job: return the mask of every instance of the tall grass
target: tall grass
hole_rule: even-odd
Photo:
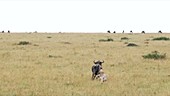
[[[166,96],[170,95],[169,91],[170,87],[170,72],[169,74],[170,61],[168,55],[169,49],[170,47],[169,42],[151,42],[150,46],[145,47],[144,41],[152,36],[156,37],[158,34],[147,34],[143,35],[139,34],[132,35],[124,34],[81,34],[71,34],[73,33],[65,34],[40,34],[42,33],[34,34],[24,34],[14,33],[12,34],[6,34],[0,35],[0,38],[4,38],[0,42],[0,85],[0,96]],[[91,67],[93,64],[93,60],[98,60],[96,59],[101,59],[105,61],[103,64],[103,69],[108,78],[107,82],[101,84],[99,80],[91,81]],[[156,49],[167,53],[166,59],[162,60],[146,60],[140,55],[147,54],[152,51]],[[131,48],[125,47],[123,42],[119,42],[121,37],[127,37],[132,38],[127,42],[133,42],[136,44],[140,44],[140,47]],[[114,38],[114,42],[108,43],[104,43],[98,42],[99,38],[107,37]],[[21,45],[13,45],[20,42],[17,41],[22,41],[24,40],[31,42],[33,46]],[[159,74],[157,68],[160,63],[159,70]],[[47,38],[48,36],[52,36],[52,39]],[[170,37],[170,34],[166,34],[167,37]],[[160,34],[158,35],[165,36],[165,34]],[[39,45],[34,47],[34,44]]]

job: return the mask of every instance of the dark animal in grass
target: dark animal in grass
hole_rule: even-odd
[[[4,31],[1,32],[4,33]]]
[[[92,67],[92,80],[93,80],[98,77],[96,76],[100,74],[100,72],[101,68],[102,70],[102,63],[104,63],[103,59],[102,61],[98,60],[97,61],[93,61],[94,63]]]
[[[112,32],[115,33],[116,33],[116,31]]]
[[[10,30],[8,30],[8,33],[10,33]]]

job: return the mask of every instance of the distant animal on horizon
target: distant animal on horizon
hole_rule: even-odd
[[[103,70],[102,66],[102,63],[104,63],[103,59],[102,61],[98,60],[94,60],[93,63],[94,63],[92,67],[92,80],[94,80],[99,73],[102,68]]]
[[[132,29],[130,32],[131,33],[133,33]]]
[[[109,29],[107,32],[107,33],[111,33]]]
[[[145,31],[140,32],[144,34],[145,34]]]
[[[124,33],[124,29],[123,32],[121,33]]]
[[[1,32],[4,33],[4,31]]]
[[[158,33],[162,33],[161,29],[160,31],[159,29]]]
[[[8,33],[10,33],[10,30],[8,30]]]
[[[112,32],[115,33],[116,33],[116,31]]]

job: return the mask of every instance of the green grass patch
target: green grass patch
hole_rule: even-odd
[[[158,37],[151,39],[154,40],[166,40],[164,41],[170,40],[170,38],[164,37]]]
[[[154,60],[161,59],[165,59],[166,57],[166,53],[162,54],[161,54],[157,51],[152,51],[154,52],[141,56],[145,59],[156,59]]]

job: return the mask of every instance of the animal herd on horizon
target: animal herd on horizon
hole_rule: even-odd
[[[144,34],[147,32],[143,31],[140,33]],[[108,29],[107,33],[111,33],[110,29],[109,31]],[[161,29],[160,31],[159,29],[158,33],[162,33]],[[5,33],[4,29],[2,32],[1,30],[1,33]],[[7,32],[7,33],[11,33],[9,29]],[[132,29],[131,31],[130,29],[130,33],[133,33]],[[32,33],[39,33],[36,31],[34,32]],[[125,33],[124,29],[122,32],[123,33]],[[116,33],[116,31],[113,31],[113,33]],[[60,31],[59,33],[61,33]]]
[[[147,32],[143,31],[140,33],[144,34]],[[111,33],[110,29],[109,31],[108,29],[107,33]],[[160,31],[159,29],[158,33],[162,33],[161,29]],[[130,33],[133,33],[132,29],[131,31],[130,29]],[[123,33],[125,33],[124,29],[122,32]],[[116,33],[116,31],[113,31],[113,33]]]
[[[4,29],[1,33],[5,33]],[[10,33],[10,30],[8,30],[7,33]]]

